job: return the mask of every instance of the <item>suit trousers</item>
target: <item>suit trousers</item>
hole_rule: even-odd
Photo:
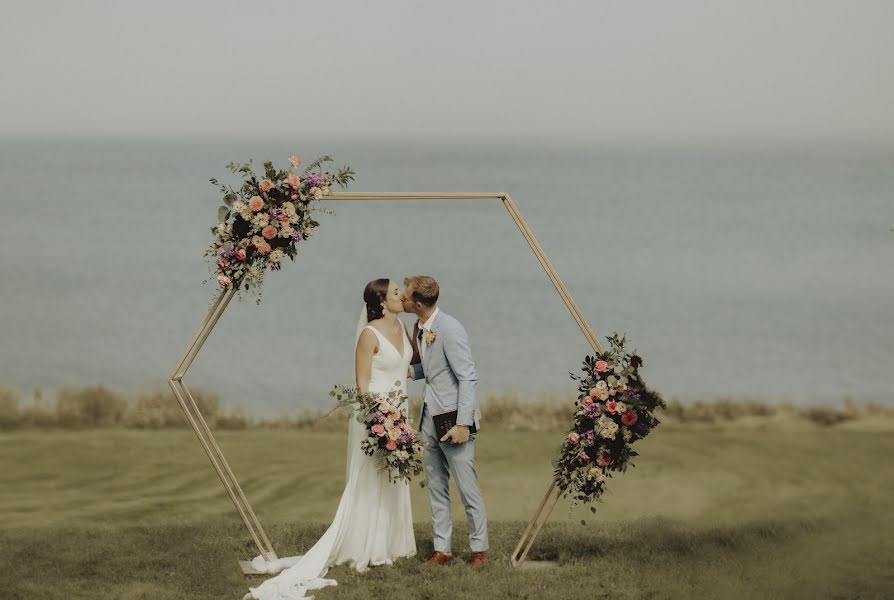
[[[422,411],[421,430],[421,439],[427,448],[424,463],[433,523],[434,551],[451,553],[452,520],[449,487],[449,480],[453,475],[468,521],[470,550],[476,552],[488,550],[487,522],[484,501],[479,487],[477,473],[474,462],[474,451],[476,434],[471,434],[470,439],[465,443],[440,442],[436,437],[434,425],[429,409],[426,404]]]

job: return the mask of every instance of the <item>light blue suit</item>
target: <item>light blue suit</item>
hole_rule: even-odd
[[[429,449],[424,461],[433,521],[434,550],[442,552],[451,552],[452,521],[450,507],[449,484],[450,475],[454,477],[467,516],[469,527],[470,547],[473,552],[488,550],[487,522],[484,502],[479,487],[474,461],[474,445],[477,434],[472,434],[466,443],[457,445],[451,442],[441,442],[436,438],[432,415],[458,410],[457,425],[475,425],[480,431],[480,410],[476,393],[478,377],[466,331],[456,319],[440,310],[432,323],[431,330],[436,336],[433,342],[427,345],[421,363],[413,364],[414,380],[425,378],[426,383],[419,423],[423,441]]]

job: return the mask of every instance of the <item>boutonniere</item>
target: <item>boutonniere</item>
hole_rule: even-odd
[[[431,345],[435,340],[438,334],[434,331],[428,331],[424,333],[424,338],[425,342],[427,345]]]

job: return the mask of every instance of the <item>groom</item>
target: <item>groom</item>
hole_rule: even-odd
[[[425,466],[433,523],[434,553],[425,563],[431,565],[447,564],[452,561],[451,545],[452,523],[449,492],[449,477],[453,474],[468,519],[472,567],[482,567],[488,563],[487,523],[484,502],[479,488],[474,461],[474,444],[477,433],[470,433],[470,427],[478,428],[480,413],[476,396],[477,374],[466,331],[456,319],[440,310],[437,305],[439,286],[431,276],[415,276],[404,279],[405,288],[402,298],[404,311],[418,315],[412,339],[420,359],[412,365],[414,381],[425,377],[426,382],[419,428],[428,451],[425,457]],[[456,424],[440,439],[436,436],[433,417],[456,410]]]

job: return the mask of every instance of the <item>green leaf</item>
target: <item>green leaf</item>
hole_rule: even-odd
[[[218,210],[218,218],[219,222],[223,223],[227,220],[230,214],[229,208],[226,206],[220,206]]]

